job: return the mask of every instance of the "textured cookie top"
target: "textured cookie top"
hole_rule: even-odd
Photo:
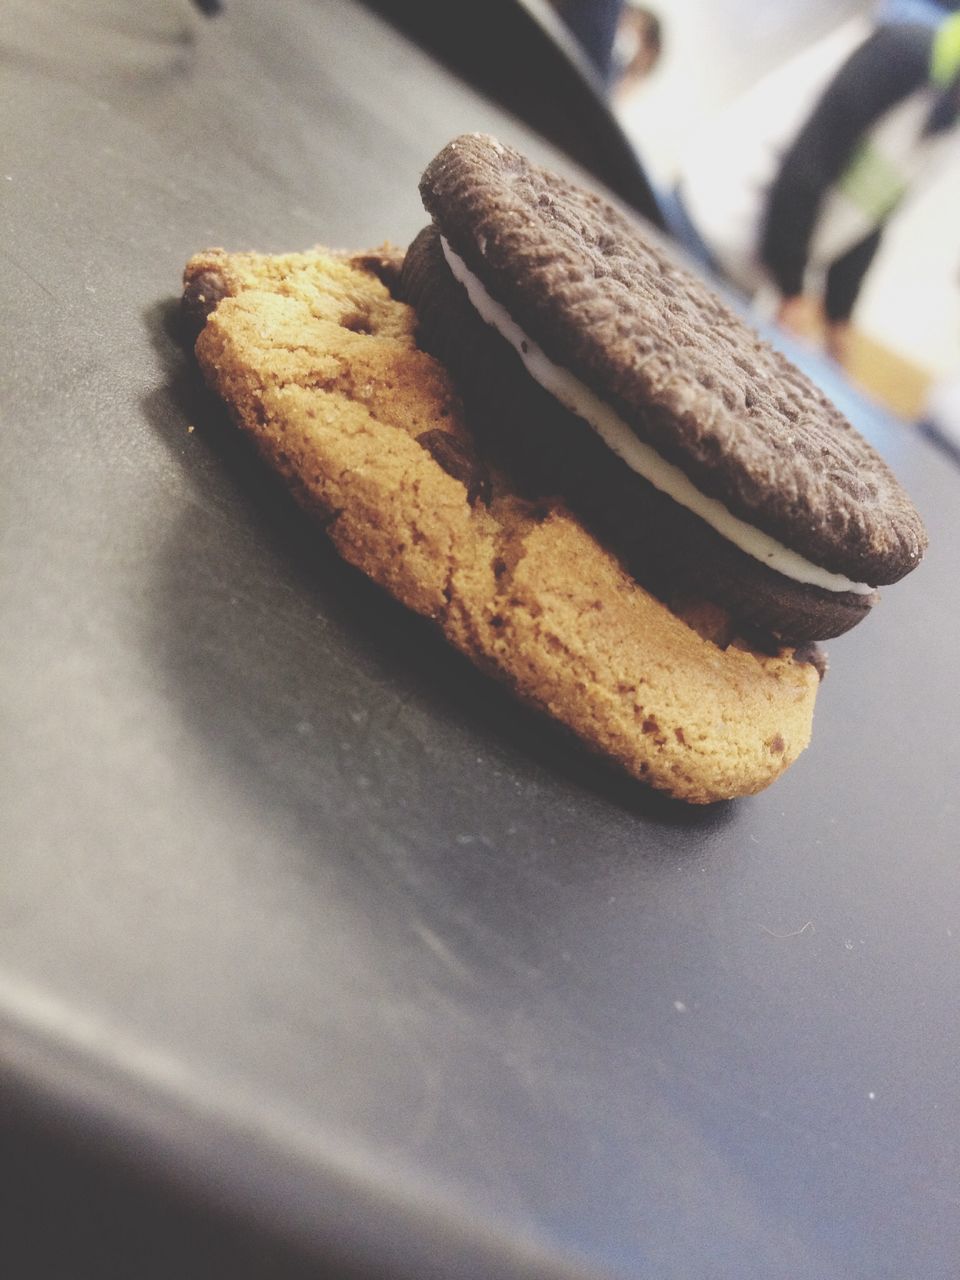
[[[883,460],[805,375],[755,334],[709,290],[678,263],[652,229],[642,228],[601,197],[533,164],[516,151],[480,134],[454,139],[429,165],[420,184],[424,204],[453,248],[553,361],[568,369],[613,405],[641,438],[686,472],[703,493],[719,499],[734,513],[826,569],[875,585],[896,581],[918,563],[927,542],[919,515]]]

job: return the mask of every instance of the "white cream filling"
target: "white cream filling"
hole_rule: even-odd
[[[584,420],[627,465],[663,493],[687,508],[740,550],[792,580],[836,592],[871,593],[874,588],[818,566],[730,512],[722,502],[701,493],[682,470],[661,457],[651,446],[640,441],[624,420],[613,409],[570,372],[552,362],[539,347],[514,321],[505,308],[490,296],[485,287],[441,235],[443,253],[454,277],[462,284],[477,313],[515,349],[530,375],[565,407]]]

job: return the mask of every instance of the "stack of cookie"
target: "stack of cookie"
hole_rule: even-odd
[[[676,261],[657,237],[605,202],[487,137],[472,135],[451,142],[427,168],[420,190],[433,221],[404,255],[308,253],[277,257],[209,251],[193,258],[185,271],[184,308],[197,331],[196,354],[206,378],[345,557],[409,607],[433,619],[459,650],[640,779],[683,800],[700,803],[756,792],[775,779],[807,744],[824,658],[816,643],[847,630],[870,612],[878,586],[894,582],[919,562],[926,542],[921,520],[886,465],[807,378],[758,338]]]

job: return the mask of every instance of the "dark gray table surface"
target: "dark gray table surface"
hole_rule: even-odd
[[[0,1110],[75,1133],[90,1151],[293,1242],[304,1255],[387,1276],[562,1275],[897,1280],[957,1276],[960,1251],[958,716],[955,580],[960,549],[960,480],[950,464],[907,430],[861,416],[926,515],[932,543],[927,562],[851,635],[833,643],[811,748],[775,788],[749,801],[690,812],[616,778],[480,677],[431,633],[338,562],[221,427],[171,333],[171,305],[185,258],[207,244],[268,250],[407,241],[424,221],[415,186],[422,164],[455,132],[485,127],[547,159],[546,148],[353,3],[233,0],[210,22],[188,5],[7,0],[0,25],[0,302],[3,338],[0,449]]]

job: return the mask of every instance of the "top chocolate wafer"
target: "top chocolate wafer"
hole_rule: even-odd
[[[803,373],[754,333],[697,278],[683,268],[654,231],[635,222],[607,201],[536,165],[511,148],[483,135],[466,135],[448,144],[426,169],[420,194],[443,238],[448,260],[466,287],[472,282],[538,347],[550,365],[571,375],[615,413],[672,473],[678,470],[705,503],[699,512],[726,511],[730,528],[781,550],[812,573],[806,580],[839,591],[862,591],[896,581],[918,564],[927,543],[922,520],[886,463]],[[767,563],[781,567],[771,552]]]

